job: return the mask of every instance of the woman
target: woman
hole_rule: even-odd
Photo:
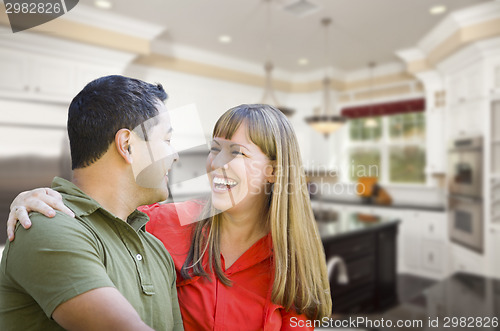
[[[174,260],[178,276],[177,283],[179,301],[186,330],[240,329],[251,330],[278,330],[295,329],[307,320],[320,319],[331,314],[331,301],[324,255],[310,205],[296,137],[290,123],[282,113],[268,105],[241,105],[225,112],[215,125],[210,153],[207,159],[207,170],[212,190],[211,203],[205,205],[192,201],[179,204],[156,204],[142,208],[151,218],[146,229],[162,241]],[[28,209],[44,211],[41,201],[30,199],[25,194],[15,200],[11,207],[24,206]],[[198,215],[202,212],[212,216],[190,225],[181,226],[179,218],[191,214]],[[46,199],[55,205],[51,197]],[[19,217],[24,225],[24,217]]]

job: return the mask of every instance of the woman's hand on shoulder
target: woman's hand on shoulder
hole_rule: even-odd
[[[39,188],[30,191],[26,191],[21,193],[15,198],[10,207],[10,211],[7,223],[7,234],[10,242],[14,240],[14,231],[18,220],[24,228],[27,229],[31,226],[31,222],[28,216],[28,213],[33,211],[38,212],[48,217],[54,217],[56,214],[55,210],[58,210],[74,218],[74,213],[69,208],[64,205],[61,194],[49,188]]]

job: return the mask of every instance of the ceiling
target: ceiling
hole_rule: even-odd
[[[146,0],[137,1],[127,0],[111,0],[113,5],[111,12],[165,26],[166,30],[158,39],[174,45],[185,45],[255,63],[264,63],[269,57],[278,68],[294,73],[300,73],[322,69],[326,65],[324,36],[325,31],[320,22],[323,17],[330,17],[333,21],[329,31],[329,43],[330,55],[328,64],[345,71],[365,68],[370,61],[380,64],[398,61],[395,55],[395,51],[415,46],[418,41],[451,11],[494,0],[306,0],[320,7],[317,11],[301,18],[283,9],[286,5],[300,0],[272,0],[271,4],[263,0]],[[430,15],[429,8],[436,5],[445,5],[447,9],[446,13],[439,15]],[[219,43],[218,37],[223,34],[231,36],[233,42],[226,44]],[[303,66],[298,64],[299,58],[307,58],[310,64]],[[271,24],[268,30],[266,15],[270,7]],[[94,0],[81,0],[80,3],[93,6]]]

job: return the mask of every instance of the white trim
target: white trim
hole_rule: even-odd
[[[435,27],[422,38],[417,44],[425,53],[429,53],[440,44],[444,42],[451,35],[462,28],[468,26],[478,23],[488,21],[500,17],[500,1],[492,1],[490,2],[484,3],[458,11],[451,13]]]
[[[475,64],[489,56],[495,55],[495,53],[500,55],[500,37],[486,39],[488,40],[479,41],[469,45],[440,62],[437,66],[438,70],[448,73],[457,71],[467,66]]]
[[[79,4],[66,14],[63,18],[71,21],[88,25],[116,32],[149,40],[153,40],[167,29],[162,26],[139,20],[107,11],[96,9],[79,3]]]
[[[86,45],[79,43],[27,32],[16,34],[12,34],[9,30],[4,27],[0,27],[0,45],[1,49],[25,51],[30,53],[57,57],[75,61],[80,61],[95,64],[100,64],[115,67],[122,67],[131,63],[136,56],[136,54],[126,52],[111,50],[104,48],[94,46]]]
[[[372,104],[384,103],[389,102],[402,101],[425,97],[425,93],[421,92],[415,92],[402,95],[398,95],[364,100],[359,101],[359,100],[350,101],[342,103],[337,104],[339,108],[342,108],[356,106],[360,106]],[[348,96],[351,92],[348,92],[347,94]],[[352,92],[353,93],[357,92],[358,90]],[[344,93],[339,95],[345,95]]]
[[[265,76],[264,63],[260,64],[224,55],[177,43],[173,44],[165,41],[157,40],[151,42],[151,51],[154,53],[180,59],[192,61],[256,75]],[[273,71],[273,78],[284,80],[294,83],[304,83],[322,80],[325,76],[325,71],[333,79],[345,82],[351,82],[370,78],[370,70],[366,68],[359,69],[348,72],[332,66],[303,73],[295,73],[276,67],[277,63],[272,63],[276,66]],[[406,69],[403,63],[396,61],[397,62],[384,63],[377,66],[373,71],[373,78],[394,74],[405,73]]]
[[[398,61],[399,62],[392,62],[388,63],[378,64],[373,68],[373,78],[395,74],[406,73],[406,68],[404,64]],[[345,73],[344,78],[346,82],[351,82],[353,81],[370,79],[371,69],[367,67],[365,68],[359,69]]]
[[[231,70],[235,70],[251,74],[265,76],[264,63],[260,64],[231,57],[189,46],[177,43],[175,44],[163,41],[153,41],[151,44],[151,51],[154,53],[184,60],[192,61],[220,67]],[[272,72],[273,78],[289,80],[293,73],[275,67]]]
[[[424,60],[426,59],[426,55],[421,49],[417,48],[413,48],[409,49],[405,49],[394,52],[397,56],[407,63],[409,63],[420,60]]]

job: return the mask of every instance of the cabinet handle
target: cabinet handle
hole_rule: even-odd
[[[434,228],[432,224],[429,226],[429,232],[431,232],[431,234],[434,230]]]
[[[25,85],[24,87],[24,91],[29,91],[29,89],[30,89],[28,85]]]
[[[38,87],[35,87],[35,92],[40,92],[40,87],[36,86]]]
[[[433,262],[434,259],[433,254],[434,253],[429,253],[429,262]]]

